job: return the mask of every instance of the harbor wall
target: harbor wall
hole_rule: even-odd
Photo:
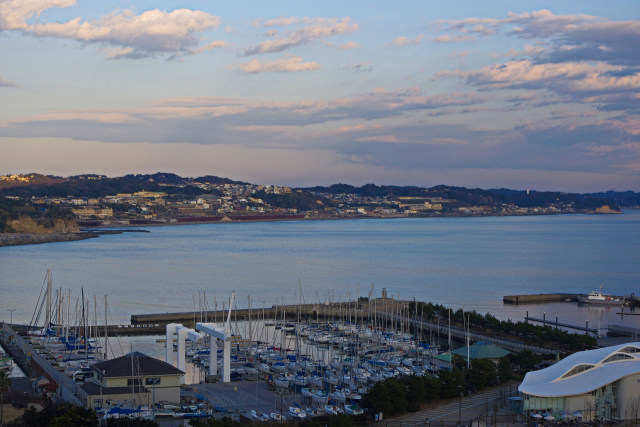
[[[559,293],[552,294],[543,294],[521,295],[511,295],[503,296],[503,303],[514,304],[529,304],[534,303],[557,302],[577,302],[577,297],[581,294]]]
[[[331,304],[310,304],[275,306],[269,308],[251,309],[239,309],[232,312],[231,321],[263,320],[262,319],[279,322],[283,318],[288,321],[311,321],[320,320],[327,321],[340,320],[345,321],[381,320],[391,328],[404,325],[414,331],[418,329],[424,332],[429,331],[436,332],[446,336],[450,331],[452,338],[464,340],[468,334],[463,328],[430,322],[398,315],[398,309],[406,306],[407,302],[387,299],[384,304],[376,303],[375,313],[370,306],[356,302]],[[131,321],[132,325],[138,322],[158,322],[164,325],[168,323],[181,323],[188,327],[199,321],[211,321],[226,322],[228,311],[188,312],[131,315]],[[513,340],[471,332],[469,337],[474,341],[489,341],[510,351],[516,352],[528,350],[541,354],[551,354],[555,351]]]
[[[0,336],[3,342],[3,346],[12,357],[24,365],[20,367],[27,373],[31,373],[34,367],[43,372],[46,377],[57,385],[57,394],[61,400],[75,405],[82,406],[82,404],[77,397],[77,385],[72,379],[55,369],[44,357],[40,355],[29,341],[14,332],[8,324],[4,323],[2,326],[2,333]]]

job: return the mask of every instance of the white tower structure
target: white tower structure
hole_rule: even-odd
[[[171,323],[166,325],[166,362],[173,365],[173,338],[174,334],[177,334],[177,368],[184,372],[186,367],[185,340],[188,338],[195,342],[203,338],[203,335],[190,328],[186,328],[181,324]],[[181,381],[185,381],[183,377]]]
[[[226,323],[220,326],[215,323],[196,323],[196,329],[210,336],[210,354],[209,375],[217,375],[217,340],[223,341],[223,354],[222,375],[223,382],[230,382],[230,362],[231,338],[232,334],[230,324],[231,312],[235,298],[235,292],[234,290],[230,302],[228,316]]]

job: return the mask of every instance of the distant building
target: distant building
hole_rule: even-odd
[[[585,421],[624,419],[637,419],[640,414],[640,342],[633,342],[609,347],[575,353],[547,368],[527,373],[519,389],[524,399],[524,412],[551,412],[555,418],[560,418],[564,415],[581,417]]]
[[[138,352],[92,365],[94,375],[92,379],[85,382],[78,390],[78,396],[84,403],[86,408],[98,409],[124,403],[133,407],[140,405],[151,406],[157,402],[180,403],[180,380],[184,372],[165,362]]]
[[[84,208],[80,208],[72,209],[72,212],[78,217],[82,219],[87,219],[95,216],[96,218],[104,219],[113,217],[113,212],[112,208],[105,208],[89,207]]]

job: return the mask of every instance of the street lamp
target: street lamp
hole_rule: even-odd
[[[6,310],[10,312],[10,327],[13,328],[12,315],[15,310],[16,309],[8,309]]]

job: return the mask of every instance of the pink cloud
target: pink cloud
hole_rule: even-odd
[[[409,38],[405,36],[400,36],[388,43],[388,46],[395,47],[402,47],[414,44],[418,44],[422,39],[425,35],[421,34],[416,37],[412,39]]]
[[[280,18],[265,22],[264,26],[286,25],[301,24],[299,28],[281,33],[269,33],[274,38],[260,42],[256,45],[245,50],[245,55],[249,55],[280,52],[293,47],[312,43],[318,40],[342,34],[354,32],[358,30],[358,24],[350,23],[350,17],[345,17],[340,20],[336,18],[292,18]]]
[[[303,62],[302,58],[298,56],[287,56],[273,61],[254,59],[238,67],[246,73],[251,74],[267,72],[289,72],[314,71],[321,68],[320,64],[314,61],[310,62]]]
[[[357,48],[361,46],[361,44],[356,43],[352,41],[345,43],[340,46],[339,49],[344,50],[348,50]]]
[[[461,35],[453,36],[447,35],[443,35],[437,37],[433,39],[434,42],[443,43],[453,42],[474,41],[476,37],[470,36]]]
[[[175,57],[197,53],[221,46],[219,41],[213,42],[198,48],[200,41],[196,34],[220,26],[220,18],[202,11],[186,9],[177,9],[169,12],[157,9],[145,11],[140,14],[134,14],[131,10],[115,11],[93,21],[85,20],[79,17],[63,22],[30,24],[28,20],[46,10],[57,7],[67,7],[75,5],[75,0],[40,0],[34,1],[8,0],[0,3],[0,29],[19,30],[37,37],[49,37],[75,40],[85,43],[94,43],[108,45],[105,50],[107,58],[141,58],[161,54],[168,54]]]

